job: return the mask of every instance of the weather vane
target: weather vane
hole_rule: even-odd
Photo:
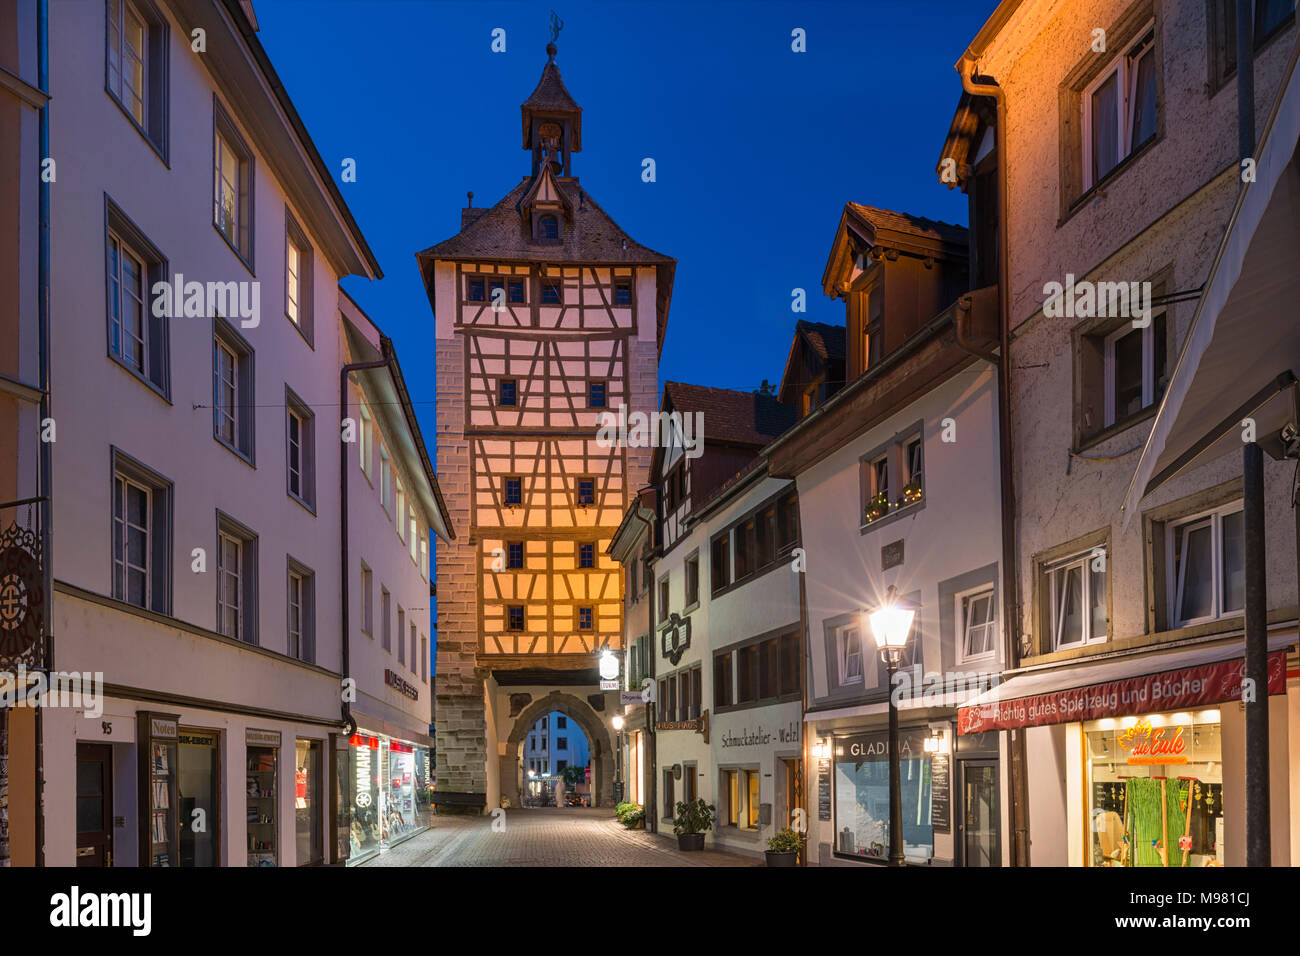
[[[557,40],[560,33],[564,26],[564,21],[560,19],[553,9],[550,12],[550,19],[551,41],[553,43]]]

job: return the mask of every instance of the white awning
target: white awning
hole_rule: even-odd
[[[1123,504],[1123,520],[1126,528],[1146,495],[1195,462],[1220,456],[1242,445],[1242,418],[1254,418],[1259,442],[1275,456],[1281,453],[1274,440],[1280,427],[1297,421],[1295,380],[1300,373],[1300,173],[1296,149],[1300,138],[1300,74],[1295,71],[1300,48],[1297,44],[1284,73],[1278,95],[1256,152],[1256,179],[1242,188],[1188,334]]]

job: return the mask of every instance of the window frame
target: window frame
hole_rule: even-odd
[[[307,663],[315,663],[316,625],[315,592],[315,572],[309,567],[296,559],[291,555],[287,555],[287,579],[291,580],[295,575],[300,581],[299,647],[298,654],[294,655],[290,642],[286,644],[288,656]],[[287,597],[287,634],[291,636],[291,602]]]
[[[1151,16],[1081,90],[1081,107],[1082,153],[1081,158],[1082,190],[1085,194],[1117,170],[1143,146],[1160,137],[1159,119],[1162,114],[1159,78],[1160,66],[1158,36],[1155,17]],[[1116,79],[1117,98],[1116,115],[1118,138],[1116,163],[1099,176],[1093,166],[1093,96],[1113,75]],[[1131,52],[1150,36],[1149,49],[1141,54],[1155,58],[1156,113],[1151,136],[1134,145],[1132,125],[1134,115],[1135,85],[1140,72]]]
[[[259,537],[255,532],[225,512],[217,508],[216,515],[217,545],[216,633],[252,646],[259,646]],[[229,539],[239,546],[239,570],[236,575],[239,603],[235,608],[238,621],[238,636],[226,635],[223,629],[223,610],[228,607],[223,600],[223,587],[227,571],[223,568],[224,552],[223,544]]]
[[[866,648],[864,644],[861,623],[852,622],[837,627],[834,632],[835,636],[837,669],[836,682],[838,687],[865,686],[865,664]],[[851,658],[848,636],[849,632],[856,633],[858,670],[855,676],[849,672],[848,662]]]
[[[286,493],[314,515],[316,498],[315,447],[315,415],[309,406],[286,385],[285,390],[286,414],[285,418],[286,438]],[[299,491],[295,492],[293,488],[292,453],[292,418],[299,421]]]
[[[221,445],[251,466],[256,467],[255,411],[256,407],[256,359],[254,351],[246,339],[224,317],[216,316],[212,319],[211,339],[213,346],[212,390],[213,438]],[[230,353],[234,358],[236,410],[231,417],[234,423],[234,441],[228,441],[220,432],[219,373],[217,361],[219,349]]]
[[[498,407],[507,407],[514,408],[518,407],[518,382],[517,378],[498,378],[497,399],[497,403]],[[510,397],[508,401],[506,399],[506,390],[508,385],[510,389]]]
[[[608,389],[606,380],[588,380],[588,408],[595,409],[604,409],[608,407]],[[597,392],[599,389],[599,401],[597,401]]]
[[[314,307],[313,298],[314,256],[312,247],[304,231],[286,204],[285,211],[285,317],[309,346],[314,349]],[[297,250],[299,262],[297,278],[299,295],[297,301],[298,319],[289,314],[290,296],[290,248]]]
[[[525,606],[521,604],[516,605],[507,605],[505,617],[506,631],[513,633],[520,633],[525,632],[527,623]],[[517,610],[519,618],[519,624],[516,628],[512,620]]]
[[[231,116],[214,93],[212,126],[213,206],[212,227],[250,273],[255,275],[254,262],[255,218],[255,156]],[[236,219],[236,236],[233,240],[220,225],[221,195],[221,184],[225,179],[221,168],[222,146],[228,147],[239,162],[236,172],[239,181],[236,197],[239,207]]]
[[[525,543],[521,540],[505,541],[506,563],[506,570],[524,570],[526,563],[526,550]],[[518,548],[518,563],[514,562],[513,551]]]
[[[522,476],[516,475],[507,475],[502,477],[502,503],[506,508],[522,507],[524,496],[524,482]],[[518,499],[514,501],[510,500],[510,488],[511,482],[517,482],[519,490]]]
[[[1168,557],[1169,572],[1166,576],[1166,618],[1173,629],[1209,623],[1244,615],[1244,607],[1230,610],[1224,609],[1223,576],[1225,555],[1224,550],[1223,519],[1238,514],[1244,514],[1244,503],[1241,497],[1209,508],[1200,510],[1168,520],[1164,528],[1165,553]],[[1211,536],[1211,614],[1195,618],[1181,619],[1181,610],[1187,566],[1186,561],[1178,562],[1176,546],[1179,533],[1197,525],[1208,525]]]
[[[957,659],[961,664],[995,661],[997,656],[998,619],[995,582],[986,582],[954,593],[954,619],[956,623]],[[990,603],[988,621],[973,625],[966,613],[975,600],[985,599]],[[989,646],[987,650],[974,653],[970,651],[970,639],[973,628],[983,628],[988,637]]]
[[[580,508],[594,508],[599,507],[598,500],[597,482],[594,476],[584,475],[574,477],[574,497],[575,505]],[[591,483],[591,492],[589,497],[585,496],[583,492],[584,483]]]
[[[1169,324],[1168,309],[1162,308],[1152,312],[1149,323],[1143,327],[1135,327],[1129,319],[1105,335],[1102,341],[1103,387],[1104,391],[1103,430],[1136,418],[1156,406],[1164,391],[1157,392],[1159,384],[1156,373],[1157,353],[1156,330],[1158,321],[1163,323],[1165,340],[1165,372],[1168,376],[1168,346]],[[1142,355],[1141,359],[1142,403],[1139,409],[1122,417],[1118,416],[1116,388],[1118,383],[1115,344],[1132,333],[1141,335]]]
[[[699,567],[699,550],[697,549],[687,555],[684,562],[684,609],[687,611],[698,606],[700,602]]]
[[[1046,578],[1049,648],[1052,653],[1103,644],[1109,640],[1110,624],[1109,595],[1109,550],[1106,551],[1106,570],[1101,572],[1105,577],[1107,620],[1107,633],[1099,636],[1092,633],[1092,592],[1094,572],[1091,565],[1095,558],[1094,549],[1087,549],[1044,565],[1040,573]],[[1063,622],[1064,605],[1060,601],[1056,576],[1059,572],[1067,572],[1076,567],[1080,569],[1081,577],[1080,601],[1081,605],[1081,640],[1065,642],[1060,639]]]
[[[163,163],[169,168],[170,59],[169,24],[166,18],[150,0],[106,0],[104,36],[104,90]],[[144,94],[141,98],[143,121],[138,120],[124,102],[120,91],[114,88],[112,76],[113,16],[110,10],[117,10],[119,42],[124,42],[125,12],[129,7],[143,24],[142,78],[144,85]],[[126,82],[119,45],[117,73],[120,85]]]
[[[156,282],[171,282],[168,259],[144,234],[110,197],[104,193],[105,287],[105,328],[107,357],[170,404],[171,399],[170,352],[170,323],[166,318],[154,316],[152,306],[152,289]],[[139,369],[113,346],[114,326],[124,327],[122,317],[121,251],[123,246],[141,266],[141,326],[146,336],[144,349],[145,369]],[[112,269],[115,240],[117,244],[118,269]]]

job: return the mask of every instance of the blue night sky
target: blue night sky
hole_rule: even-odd
[[[844,202],[850,200],[965,224],[965,196],[942,187],[933,171],[961,88],[953,65],[996,5],[995,0],[808,2],[516,2],[255,0],[261,40],[336,180],[344,157],[357,159],[357,182],[338,184],[386,274],[380,283],[349,277],[343,286],[394,340],[429,444],[434,437],[433,319],[413,255],[457,232],[468,189],[478,206],[491,206],[529,172],[529,155],[521,147],[520,104],[535,87],[545,61],[550,7],[565,20],[556,60],[569,91],[583,108],[583,152],[574,155],[573,170],[589,192],[635,240],[679,260],[659,378],[754,390],[764,378],[779,381],[797,317],[843,324],[844,308],[820,293],[821,276]],[[807,313],[791,313],[791,290],[807,289]],[[506,29],[507,52],[491,53],[491,31]],[[806,30],[807,53],[791,52],[791,30]],[[657,183],[641,182],[642,159],[656,160]]]

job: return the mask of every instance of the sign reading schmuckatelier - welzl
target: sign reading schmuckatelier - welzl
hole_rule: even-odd
[[[418,700],[419,695],[418,689],[406,681],[391,669],[385,669],[385,681],[387,685],[393,687],[406,696],[413,700]]]

